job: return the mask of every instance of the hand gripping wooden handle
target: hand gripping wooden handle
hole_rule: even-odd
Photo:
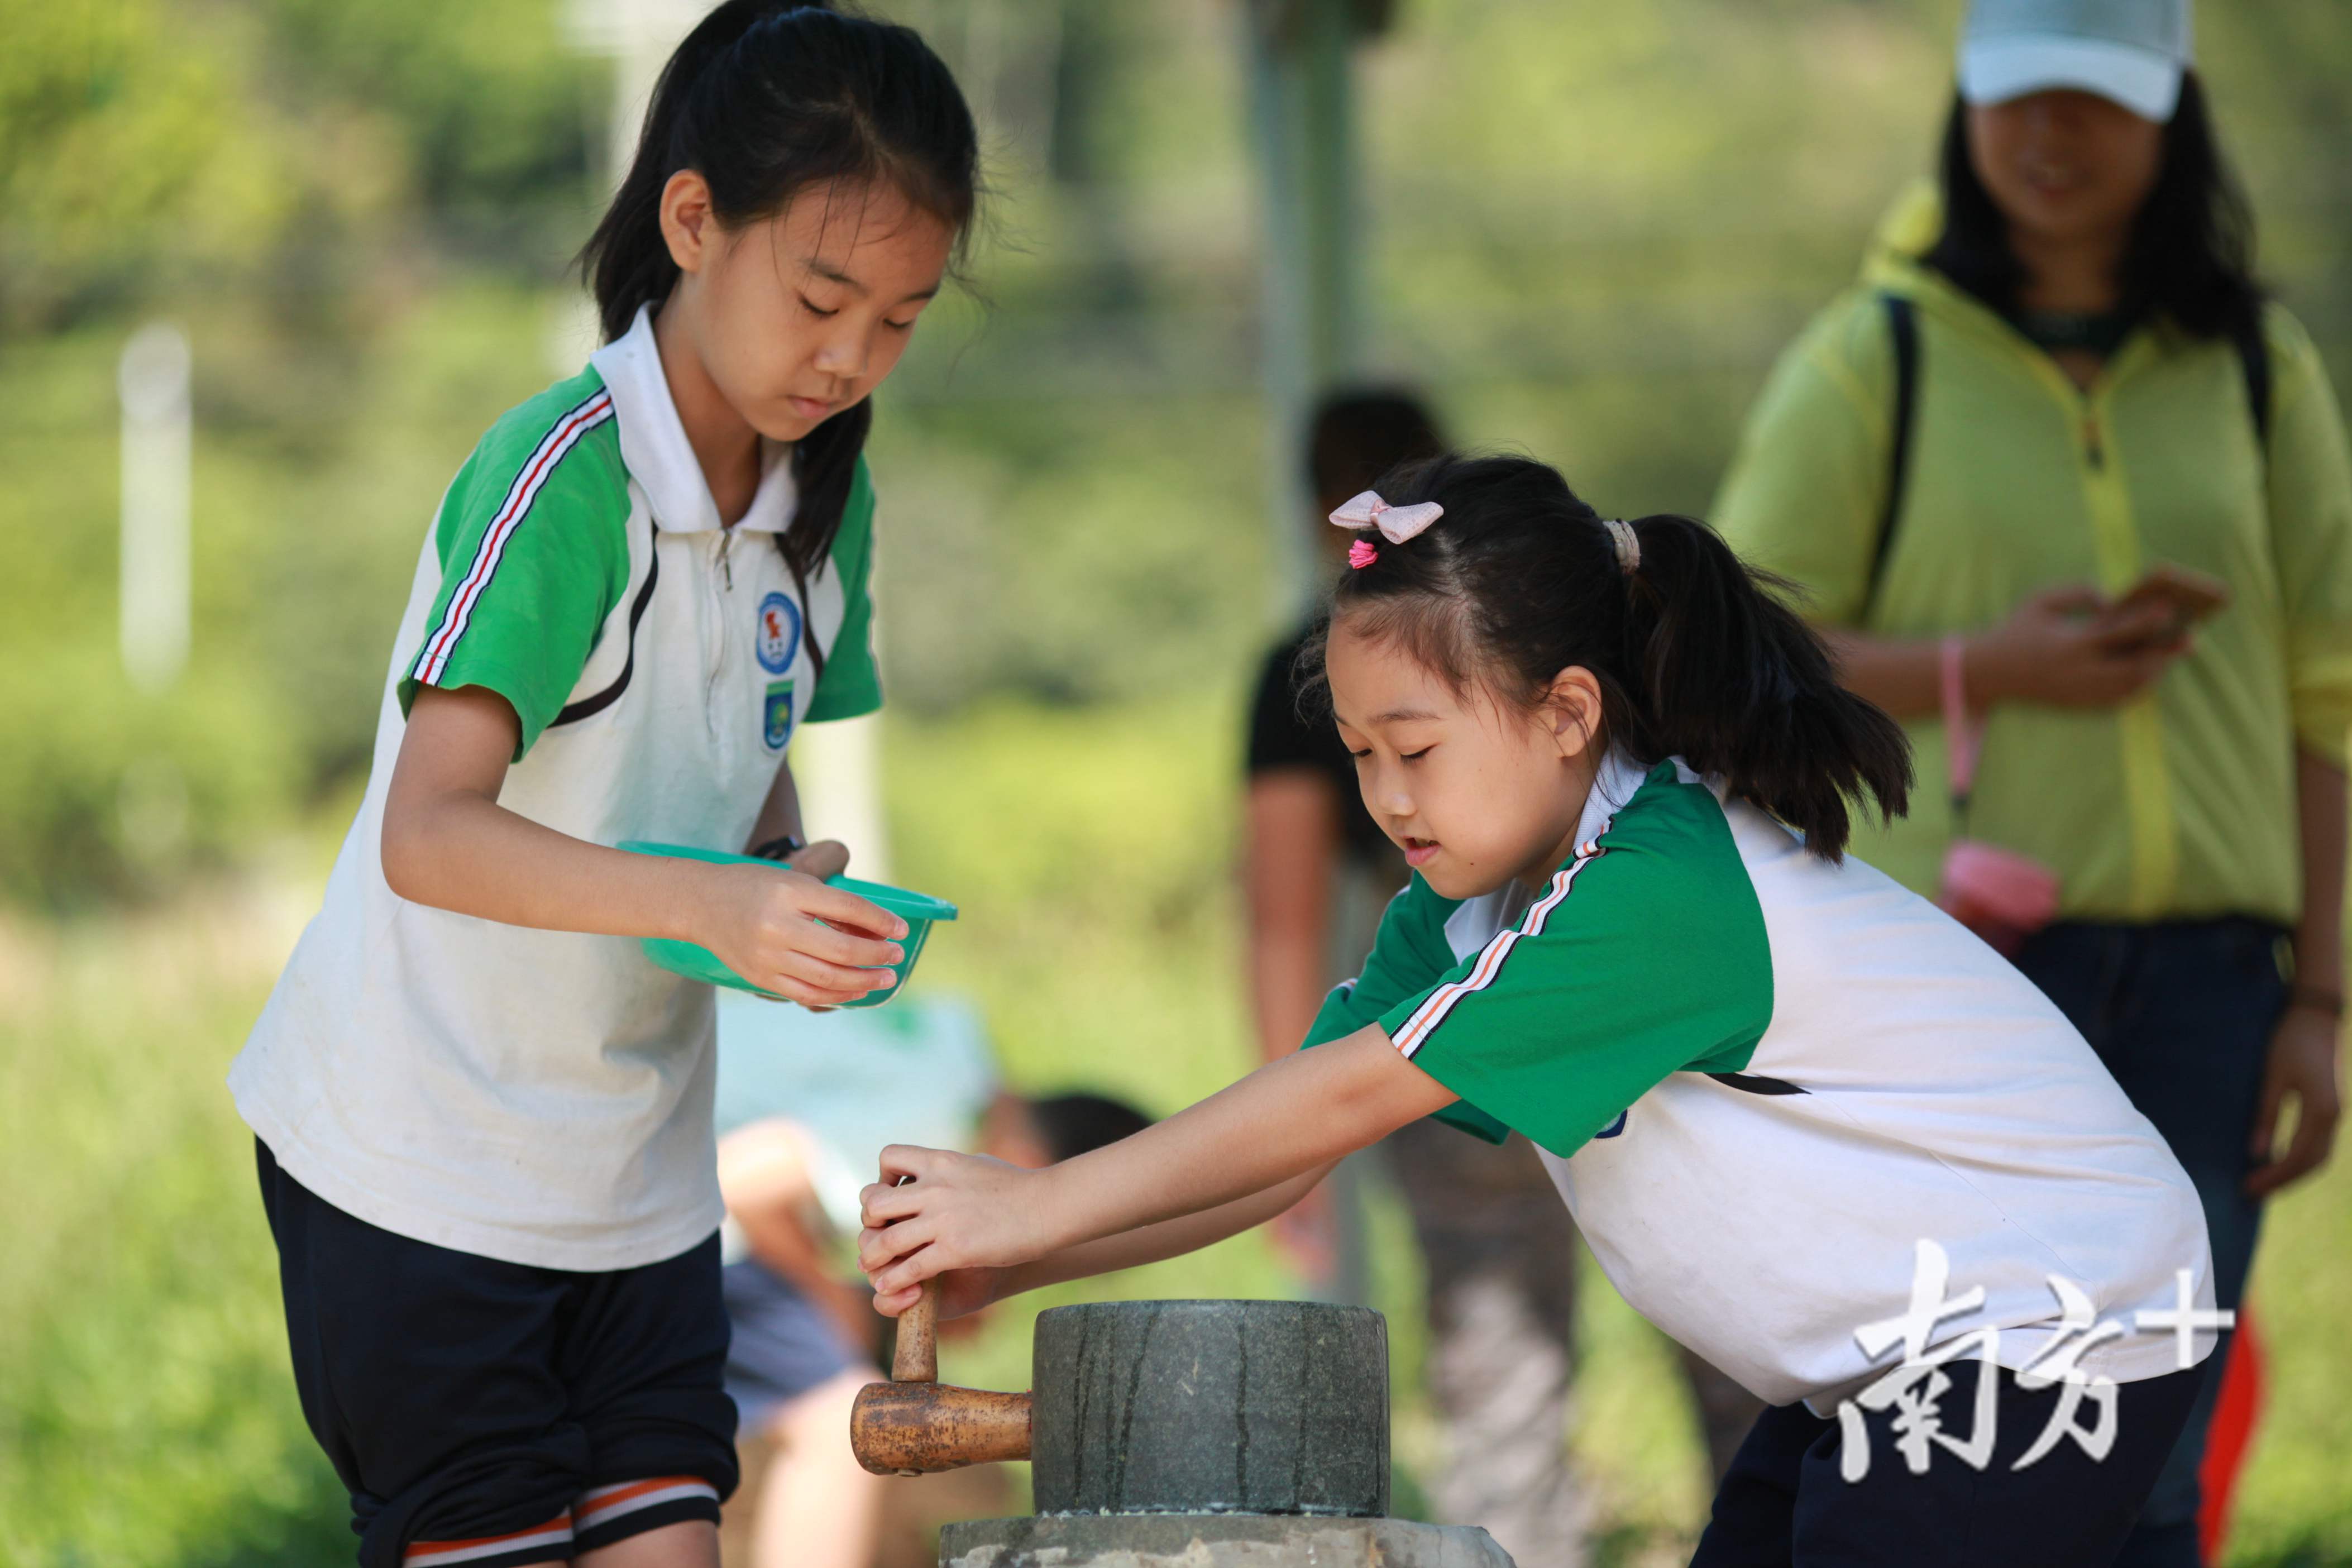
[[[898,1318],[891,1375],[892,1381],[903,1384],[931,1384],[937,1382],[937,1325],[940,1281],[937,1277],[923,1281],[919,1300]]]
[[[938,1384],[936,1336],[940,1283],[936,1278],[925,1282],[919,1301],[899,1317],[891,1382],[866,1384],[854,1404],[851,1425],[852,1447],[863,1468],[878,1474],[909,1476],[976,1463],[1030,1458],[1031,1396],[1027,1394],[974,1390]]]

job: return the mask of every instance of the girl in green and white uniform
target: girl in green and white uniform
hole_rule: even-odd
[[[711,990],[647,963],[638,938],[698,942],[767,990],[811,1005],[841,1005],[889,984],[903,922],[824,879],[845,864],[839,844],[804,845],[786,749],[798,724],[877,708],[868,588],[874,500],[862,455],[872,404],[954,258],[973,213],[978,147],[971,116],[947,68],[913,31],[776,0],[728,0],[693,28],[662,74],[635,163],[588,248],[604,343],[582,372],[504,415],[457,473],[428,531],[382,692],[373,773],[325,893],[229,1079],[254,1135],[305,1418],[350,1493],[362,1568],[522,1568],[572,1561],[614,1568],[716,1568],[719,1508],[738,1479],[719,1258]],[[761,853],[791,867],[724,866],[620,851],[629,838]]]
[[[1124,1142],[1034,1174],[940,1151],[891,1149],[866,1199],[863,1256],[885,1312],[902,1311],[935,1277],[950,1313],[1038,1285],[1189,1250],[1281,1212],[1344,1154],[1426,1114],[1491,1140],[1515,1129],[1533,1139],[1601,1267],[1635,1308],[1770,1404],[1721,1487],[1699,1563],[2092,1563],[2119,1542],[2186,1415],[2212,1334],[2205,1224],[2183,1170],[2056,1008],[1973,934],[1844,850],[1850,798],[1900,811],[1910,782],[1902,734],[1881,711],[1838,688],[1822,647],[1701,522],[1668,515],[1605,523],[1548,468],[1525,458],[1445,458],[1410,467],[1333,515],[1362,531],[1334,594],[1323,658],[1331,704],[1369,808],[1413,866],[1360,977],[1330,996],[1303,1051]]]

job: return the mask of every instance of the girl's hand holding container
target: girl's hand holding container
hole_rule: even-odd
[[[897,984],[893,969],[906,956],[897,939],[908,934],[907,922],[856,894],[798,870],[769,864],[709,866],[709,890],[696,941],[729,969],[765,991],[813,1007],[851,1005]]]
[[[840,875],[848,857],[839,845],[821,842],[797,850],[785,867],[769,859],[690,847],[631,840],[616,847],[627,852],[692,863],[684,868],[709,880],[696,894],[693,918],[678,935],[645,937],[645,953],[655,964],[693,979],[815,1007],[877,1005],[906,983],[935,922],[957,919],[957,906],[929,895]]]

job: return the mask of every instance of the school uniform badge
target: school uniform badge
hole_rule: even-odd
[[[789,668],[797,653],[802,635],[802,618],[799,607],[787,595],[772,591],[762,599],[758,608],[755,636],[755,653],[761,667],[772,675],[781,675]]]
[[[771,751],[782,751],[787,744],[793,726],[793,709],[794,681],[788,679],[768,683],[763,700],[762,731],[764,743]]]

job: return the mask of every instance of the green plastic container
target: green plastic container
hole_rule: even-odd
[[[842,1006],[870,1008],[900,995],[927,942],[932,923],[958,919],[958,906],[922,893],[844,876],[831,878],[829,885],[845,889],[903,918],[909,929],[900,942],[905,957],[892,967],[897,978],[892,985]],[[787,1000],[744,979],[702,946],[683,941],[648,938],[640,940],[645,955],[660,968],[696,980],[778,1000]],[[780,870],[778,862],[733,853],[643,841],[624,841],[616,847],[625,851],[691,859],[718,864],[747,864]]]

